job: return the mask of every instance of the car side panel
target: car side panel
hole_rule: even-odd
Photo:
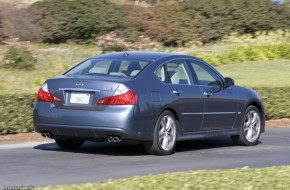
[[[237,106],[238,104],[232,89],[233,88],[229,87],[225,89],[221,89],[217,91],[212,93],[213,94],[209,96],[205,96],[205,106],[204,119],[203,123],[202,130],[209,130],[226,129],[233,128],[237,114]],[[202,91],[205,92],[211,89],[212,87],[201,86]]]

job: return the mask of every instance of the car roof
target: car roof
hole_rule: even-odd
[[[169,53],[161,52],[139,52],[135,51],[137,52],[118,52],[103,54],[96,56],[92,57],[95,58],[103,58],[116,59],[127,58],[133,60],[131,59],[140,60],[147,60],[154,61],[164,57],[172,56],[177,55],[182,55],[180,54]]]

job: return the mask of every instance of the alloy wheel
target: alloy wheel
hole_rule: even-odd
[[[261,121],[259,113],[258,113],[254,110],[250,110],[246,115],[244,122],[244,134],[246,139],[250,142],[255,142],[259,136],[261,128]]]
[[[165,115],[162,119],[159,126],[158,140],[160,145],[162,149],[166,150],[170,150],[174,145],[176,140],[176,125],[173,118],[169,115]]]

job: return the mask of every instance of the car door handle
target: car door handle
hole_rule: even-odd
[[[207,96],[211,96],[212,94],[212,92],[207,91],[203,93],[205,94],[203,95]]]
[[[182,91],[178,90],[174,90],[171,92],[178,95],[184,93]]]

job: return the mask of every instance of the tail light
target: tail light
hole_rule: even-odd
[[[50,102],[57,103],[61,103],[61,99],[48,92],[48,88],[46,83],[39,89],[37,97],[37,100],[41,101]]]
[[[115,92],[113,96],[106,97],[102,98],[97,101],[97,105],[136,105],[137,103],[137,97],[136,93],[135,93],[131,90],[126,89],[117,87],[119,88],[115,91]]]

